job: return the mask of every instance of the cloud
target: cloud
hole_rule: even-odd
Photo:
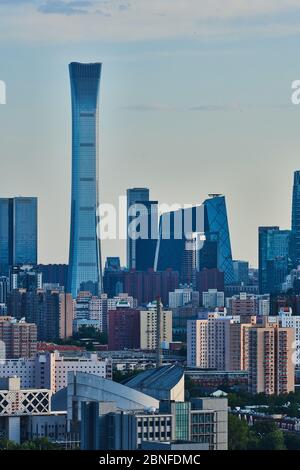
[[[127,0],[4,0],[0,1],[0,40],[15,40],[76,41],[132,41],[162,39],[189,39],[232,38],[237,40],[244,37],[295,35],[300,33],[300,0]]]
[[[80,0],[76,1],[77,0],[69,1],[57,0],[53,1],[49,0],[44,3],[38,7],[38,11],[44,14],[53,14],[68,15],[66,16],[73,15],[80,15],[89,13],[88,7],[92,6],[92,2]]]
[[[154,105],[148,104],[138,104],[134,105],[123,106],[119,109],[126,111],[150,112],[161,111],[175,111],[176,109],[175,107],[164,105],[158,104],[152,104]]]
[[[245,107],[238,104],[232,104],[216,105],[211,104],[207,105],[201,105],[188,107],[189,111],[209,112],[230,111],[242,111],[242,108]]]
[[[234,103],[230,104],[223,103],[225,104],[209,104],[190,106],[181,106],[183,107],[169,105],[165,104],[138,104],[123,106],[119,108],[124,111],[143,112],[163,112],[167,111],[178,112],[200,112],[204,113],[219,112],[237,112],[250,111],[260,109],[260,110],[269,109],[279,109],[277,110],[296,108],[298,107],[292,105],[292,103],[287,104],[273,103],[248,104],[244,103]]]
[[[242,111],[242,107],[243,108],[249,107],[248,106],[237,104],[223,104],[221,105],[211,104],[195,106],[177,107],[169,105],[161,104],[136,104],[134,105],[123,106],[119,109],[126,111],[149,112],[175,111],[179,111],[208,112],[231,111]]]

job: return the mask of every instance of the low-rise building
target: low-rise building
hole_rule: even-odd
[[[112,362],[109,358],[101,360],[96,353],[80,353],[64,354],[57,352],[52,353],[48,352],[43,353],[39,353],[34,357],[29,359],[7,360],[0,360],[0,377],[4,377],[19,376],[22,389],[33,388],[45,388],[49,389],[54,393],[67,386],[67,382],[68,372],[75,371],[90,373],[103,378],[112,379]]]

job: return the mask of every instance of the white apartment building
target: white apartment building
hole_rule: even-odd
[[[216,313],[208,313],[207,319],[187,320],[187,363],[188,367],[192,367],[207,368],[221,370],[229,370],[231,362],[230,357],[231,352],[230,343],[230,326],[239,322],[239,317],[232,317]]]
[[[155,350],[157,346],[157,320],[156,301],[148,304],[147,310],[140,310],[140,348],[144,350],[144,349]],[[169,348],[169,343],[172,342],[172,310],[163,310],[163,307],[161,310],[161,336],[162,342],[161,347],[165,349]]]
[[[0,360],[0,377],[3,378],[14,376],[20,377],[21,384],[21,388],[45,388],[49,389],[54,393],[67,386],[67,382],[68,372],[75,371],[88,373],[112,380],[112,361],[109,359],[101,360],[96,353],[88,353],[67,355],[63,355],[56,351],[53,353],[39,353],[33,358],[28,359],[6,360]]]
[[[176,288],[174,292],[169,292],[169,309],[181,307],[189,303],[191,303],[196,306],[199,306],[199,293],[198,291],[194,291],[192,287],[183,287],[178,289],[177,290]]]
[[[270,295],[268,294],[259,295],[251,294],[245,292],[241,292],[240,294],[230,297],[226,298],[226,306],[230,314],[235,315],[259,315],[264,316],[269,315],[270,309]]]
[[[110,310],[115,310],[118,302],[123,301],[128,302],[131,308],[135,308],[137,303],[133,297],[125,293],[121,293],[113,298],[108,298],[107,294],[102,294],[98,297],[94,296],[87,292],[80,292],[75,302],[75,314],[74,327],[75,331],[83,324],[94,326],[102,332],[107,331],[107,312]]]
[[[284,328],[293,328],[295,335],[295,354],[294,358],[296,367],[300,367],[300,316],[298,315],[292,316],[292,309],[288,307],[284,307],[279,310],[278,316],[269,316],[269,322],[274,322],[279,321],[279,325]]]
[[[209,309],[213,309],[217,307],[224,307],[225,298],[224,296],[224,292],[217,291],[217,289],[209,289],[208,292],[203,292],[202,295],[202,303],[205,308]]]

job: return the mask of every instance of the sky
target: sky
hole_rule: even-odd
[[[223,193],[226,197],[233,255],[234,259],[248,259],[253,266],[257,266],[257,230],[259,225],[279,225],[282,229],[290,228],[293,171],[300,168],[300,107],[291,103],[291,83],[300,78],[299,46],[300,26],[300,0],[70,0],[0,0],[0,79],[6,82],[8,103],[0,106],[0,197],[23,196],[39,196],[39,261],[43,263],[67,262],[69,238],[71,169],[71,111],[68,62],[103,62],[100,108],[100,197],[102,203],[118,204],[118,197],[124,195],[128,187],[145,186],[150,188],[151,198],[162,203],[200,204],[209,193]],[[125,263],[125,241],[103,241],[101,258],[118,254]]]

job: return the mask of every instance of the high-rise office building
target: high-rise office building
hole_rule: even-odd
[[[0,276],[0,304],[6,304],[7,302],[7,297],[9,289],[9,279],[5,276]]]
[[[71,87],[72,107],[72,183],[69,264],[67,289],[75,298],[79,290],[88,290],[96,296],[102,292],[102,281],[100,240],[97,234],[97,227],[99,220],[97,213],[99,202],[98,184],[99,156],[99,94],[101,70],[101,63],[90,64],[71,63],[69,67]]]
[[[218,251],[217,260],[217,268],[224,273],[225,284],[231,284],[234,278],[233,269],[231,246],[225,197],[217,194],[212,194],[209,199],[205,200],[203,204],[205,208],[205,233],[207,238],[209,233],[211,238],[215,233],[217,236]]]
[[[7,275],[9,271],[9,266],[24,264],[37,264],[37,198],[33,197],[17,197],[13,198],[0,198],[0,274]]]
[[[67,283],[68,265],[64,264],[39,264],[38,267],[39,270],[42,274],[43,283],[52,284],[58,284],[61,286],[66,287]]]
[[[157,245],[155,263],[155,269],[160,271],[170,268],[180,273],[181,282],[185,282],[187,259],[188,261],[190,276],[194,269],[200,270],[205,268],[212,269],[217,268],[224,273],[224,279],[226,284],[233,283],[234,278],[230,238],[226,208],[225,197],[220,195],[211,195],[210,199],[205,200],[203,204],[189,208],[181,209],[167,213],[162,214],[160,218],[159,233],[159,237]],[[193,266],[192,257],[186,255],[190,251],[196,251],[196,261]]]
[[[248,261],[236,260],[234,260],[233,263],[234,279],[234,283],[247,285],[249,282],[249,265]]]
[[[217,233],[209,233],[209,232],[205,234],[205,239],[202,247],[199,253],[198,265],[199,271],[206,269],[208,270],[217,269],[218,263],[218,242],[219,238]]]
[[[294,247],[292,257],[295,268],[300,262],[300,171],[295,171],[294,174],[293,195],[292,200],[292,229],[294,240]]]
[[[158,233],[158,201],[143,201],[138,204],[140,209],[138,212],[139,226],[144,228],[140,231],[139,237],[135,240],[130,240],[135,253],[135,258],[132,259],[132,269],[135,269],[139,271],[146,271],[154,268],[154,264]]]
[[[291,255],[291,230],[279,230],[279,226],[271,226],[269,227],[259,227],[259,288],[260,294],[269,293],[275,294],[281,292],[283,282],[292,266]]]
[[[170,212],[162,214],[160,218],[159,231],[159,236],[157,244],[155,259],[155,271],[163,271],[170,268],[180,273],[180,282],[185,283],[187,273],[192,278],[193,271],[197,266],[194,255],[197,254],[197,240],[195,240],[195,234],[204,234],[204,206],[200,205],[189,208],[180,209]]]
[[[146,271],[154,267],[154,261],[156,246],[158,235],[158,202],[149,200],[149,188],[132,188],[127,190],[127,267],[129,270],[134,269],[141,271]]]
[[[119,272],[121,269],[120,257],[107,257],[106,260],[105,267],[105,271],[110,272]]]

